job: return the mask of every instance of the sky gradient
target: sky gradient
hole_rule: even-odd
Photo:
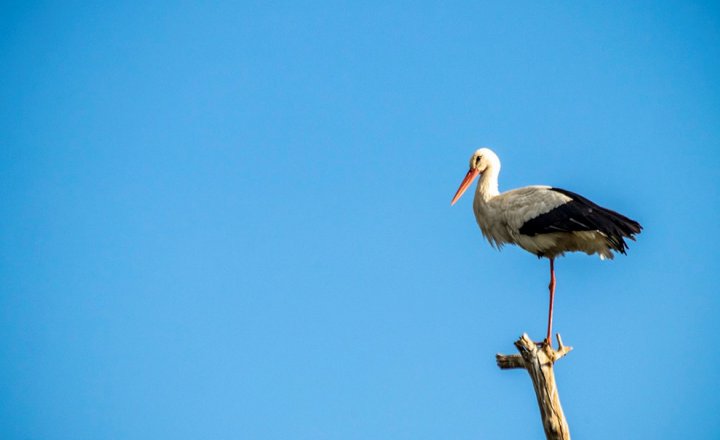
[[[555,366],[560,393],[574,438],[720,438],[720,353],[712,345],[720,326],[720,259],[716,251],[720,193],[720,8],[713,2],[519,2],[507,7],[500,2],[271,2],[151,2],[111,4],[20,2],[0,5],[0,429],[2,439],[451,439],[544,438],[530,379],[522,371],[498,371],[493,355],[514,350],[512,343],[523,331],[541,340],[546,324],[548,263],[512,246],[497,253],[483,240],[471,212],[471,192],[451,208],[449,204],[475,148],[490,146],[501,158],[500,191],[530,184],[547,184],[569,189],[639,221],[646,228],[626,255],[609,262],[579,254],[558,259],[555,328],[575,350]]]

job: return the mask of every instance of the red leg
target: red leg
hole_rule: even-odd
[[[553,309],[554,298],[555,288],[556,283],[554,271],[554,258],[550,258],[550,275],[551,275],[549,287],[550,295],[548,322],[547,334],[545,342],[549,345],[551,344],[552,327]]]

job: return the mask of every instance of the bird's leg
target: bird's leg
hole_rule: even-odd
[[[553,310],[554,297],[556,282],[554,270],[554,258],[550,258],[550,269],[549,298],[550,296],[549,303],[548,326],[547,331],[545,342],[547,345],[551,345],[552,326]]]

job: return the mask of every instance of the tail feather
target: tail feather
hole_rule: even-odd
[[[625,238],[635,241],[635,236],[641,232],[642,227],[638,222],[633,220],[607,208],[598,207],[598,217],[602,217],[602,221],[598,221],[598,230],[607,236],[610,247],[619,252],[625,254],[628,247]]]

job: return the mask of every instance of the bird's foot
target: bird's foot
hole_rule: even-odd
[[[546,345],[552,347],[552,342],[550,337],[547,337],[547,338],[543,340],[538,342],[534,341],[534,342],[537,346],[541,348]]]

